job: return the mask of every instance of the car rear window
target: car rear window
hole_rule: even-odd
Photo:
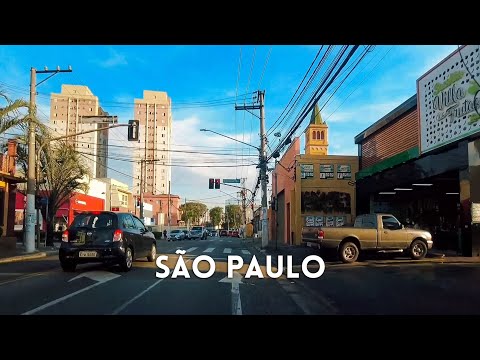
[[[105,213],[98,214],[86,213],[84,214],[80,214],[75,217],[71,227],[78,227],[93,228],[91,229],[98,228],[109,228],[113,227],[114,215]]]

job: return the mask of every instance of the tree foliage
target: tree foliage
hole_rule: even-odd
[[[221,207],[215,207],[211,209],[210,209],[209,213],[210,219],[210,221],[214,227],[218,226],[221,224],[222,220],[223,208]]]
[[[187,223],[190,221],[191,224],[200,224],[203,222],[203,218],[207,212],[207,207],[205,204],[196,202],[190,202],[181,205],[180,208],[182,214],[181,219]]]
[[[28,108],[28,102],[21,100],[12,100],[7,96],[4,93],[0,92],[0,135],[16,127],[26,128],[29,121],[29,116],[24,114]]]
[[[238,228],[242,223],[242,211],[240,206],[238,205],[226,205],[225,208],[226,215],[225,222],[228,222],[228,226],[231,228]]]
[[[77,152],[73,146],[64,142],[52,141],[52,137],[45,126],[39,125],[36,133],[37,149],[42,145],[42,150],[37,161],[38,168],[36,169],[37,183],[38,183],[37,192],[38,196],[47,199],[48,205],[41,208],[42,215],[47,223],[47,244],[53,242],[53,228],[55,215],[61,205],[72,197],[77,192],[88,192],[88,180],[91,175],[81,155]],[[17,149],[18,157],[18,165],[24,176],[28,170],[28,147],[25,136],[18,138],[20,142]]]

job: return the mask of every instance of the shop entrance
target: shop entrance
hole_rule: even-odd
[[[373,212],[385,212],[394,214],[405,226],[427,230],[431,232],[434,240],[434,248],[442,250],[453,250],[461,253],[461,238],[459,234],[460,224],[459,179],[458,171],[452,171],[416,182],[409,181],[393,187],[387,191],[383,191],[374,195],[373,202]]]

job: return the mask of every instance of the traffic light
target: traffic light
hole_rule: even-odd
[[[129,120],[128,125],[129,123],[128,130],[128,141],[138,141],[139,139],[139,120]]]
[[[214,180],[215,179],[211,178],[209,180],[209,189],[214,189]]]
[[[215,179],[215,189],[220,189],[220,179]]]

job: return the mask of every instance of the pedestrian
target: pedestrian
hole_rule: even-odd
[[[167,230],[165,229],[164,228],[163,233],[164,238],[168,240],[169,241],[167,238]]]

